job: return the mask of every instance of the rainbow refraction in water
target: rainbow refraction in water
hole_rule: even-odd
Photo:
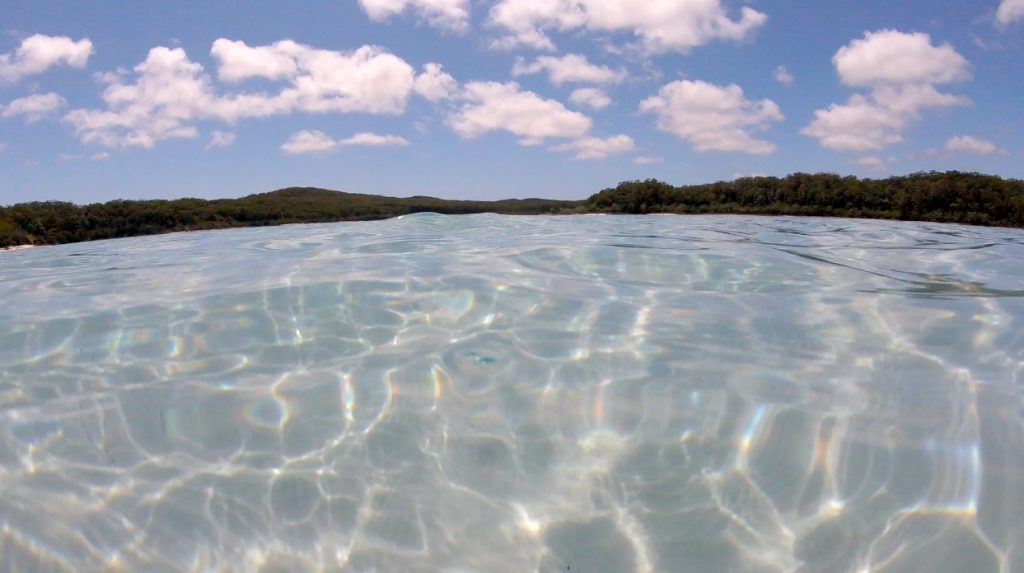
[[[0,571],[138,571],[667,572],[1024,571],[1024,231],[933,224],[833,219],[718,216],[566,217],[448,216],[421,214],[383,221],[202,232],[39,248],[0,255]]]

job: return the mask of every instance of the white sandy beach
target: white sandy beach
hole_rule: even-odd
[[[24,245],[19,245],[0,248],[0,252],[13,251],[26,249],[34,247],[35,245],[26,244]]]

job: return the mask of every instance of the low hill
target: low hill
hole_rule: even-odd
[[[955,172],[931,172],[874,180],[828,174],[795,173],[786,177],[751,177],[702,185],[674,186],[657,180],[629,181],[604,190],[583,201],[559,201],[534,198],[493,201],[448,200],[422,196],[404,198],[342,192],[315,188],[295,187],[233,199],[120,200],[81,206],[65,202],[31,202],[0,208],[0,247],[25,244],[53,244],[191,230],[250,226],[379,219],[426,211],[450,214],[492,213],[511,214],[626,213],[725,213],[859,217],[1024,227],[1024,181],[980,174]]]
[[[31,202],[0,208],[0,247],[23,244],[54,244],[192,230],[303,223],[382,219],[411,213],[427,211],[450,214],[461,214],[491,212],[506,214],[544,214],[575,208],[579,202],[536,199],[492,201],[447,200],[422,196],[402,198],[350,193],[315,188],[295,187],[235,199],[119,200],[81,206],[66,202]]]

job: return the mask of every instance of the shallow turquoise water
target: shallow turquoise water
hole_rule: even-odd
[[[180,234],[0,252],[0,571],[401,571],[405,572],[1024,571],[1024,231],[926,224],[828,219],[652,216],[502,217],[419,215],[385,221]]]

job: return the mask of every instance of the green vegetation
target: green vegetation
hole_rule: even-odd
[[[80,206],[65,202],[36,202],[0,207],[0,247],[23,244],[53,244],[191,230],[317,222],[378,219],[425,211],[453,214],[490,212],[508,214],[629,213],[725,213],[832,216],[913,220],[1024,227],[1024,181],[971,173],[931,172],[878,180],[866,180],[829,174],[794,174],[784,178],[752,177],[704,185],[678,187],[654,180],[626,182],[579,202],[536,199],[493,201],[454,201],[421,196],[402,198],[347,193],[310,188],[291,188],[234,199],[205,200],[195,199],[129,201],[123,200]]]
[[[493,201],[459,201],[422,197],[399,198],[349,193],[311,188],[290,188],[236,199],[205,200],[192,198],[173,200],[114,201],[80,206],[65,202],[31,202],[0,208],[0,247],[23,244],[54,244],[182,231],[302,223],[381,219],[418,212],[457,214],[491,212],[509,214],[540,214],[558,212],[577,206],[578,202],[535,199]]]
[[[950,172],[942,173],[930,172],[877,180],[866,180],[829,174],[794,174],[784,178],[768,177],[750,177],[704,185],[675,187],[656,180],[625,182],[615,188],[603,190],[586,200],[578,210],[583,212],[620,213],[724,213],[825,216],[910,220],[1001,226],[1024,227],[1024,181],[970,173]]]

